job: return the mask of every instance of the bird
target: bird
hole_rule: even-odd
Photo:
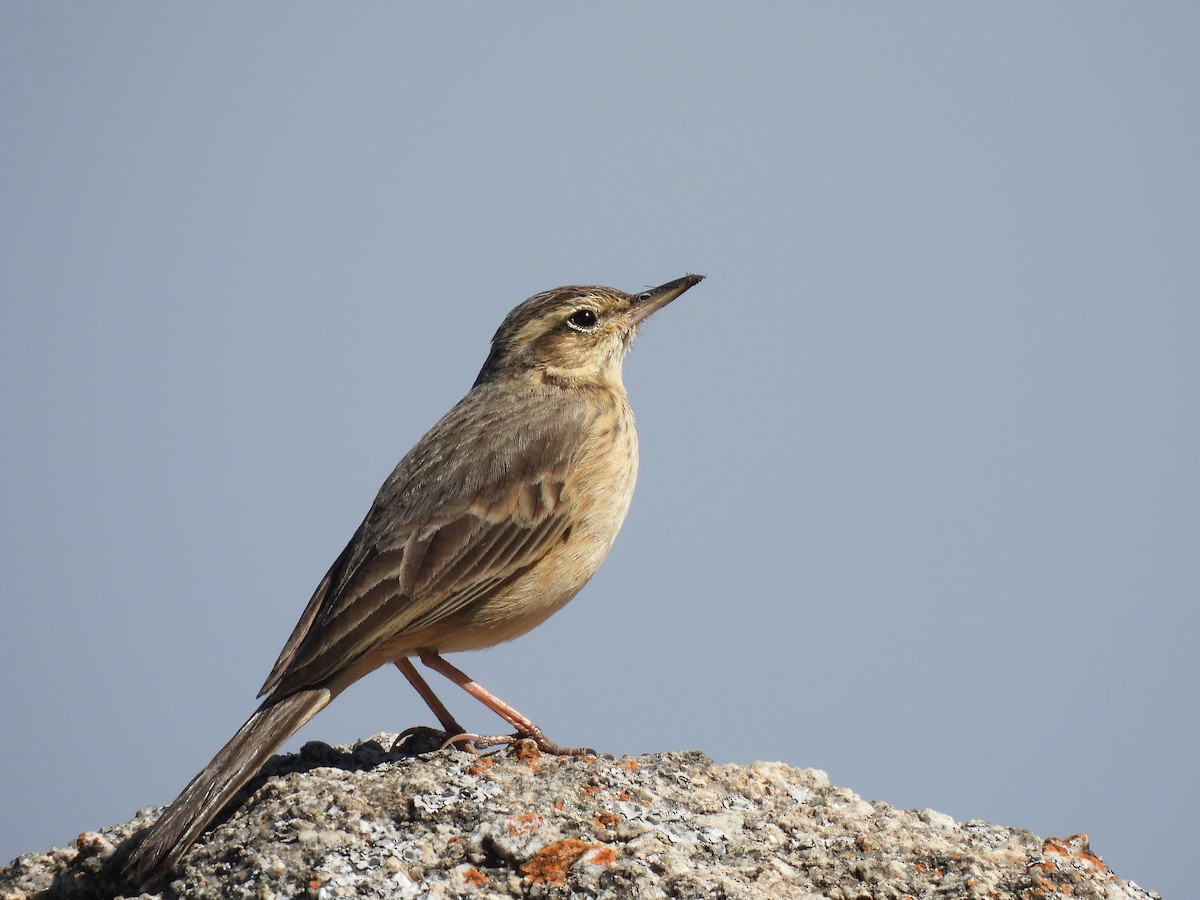
[[[622,379],[622,362],[641,323],[703,279],[689,275],[634,294],[603,286],[571,285],[539,293],[516,306],[502,321],[472,388],[405,455],[383,484],[362,523],[321,580],[260,691],[261,705],[149,828],[135,836],[124,862],[124,874],[143,888],[166,876],[227,804],[291,735],[355,681],[381,666],[394,663],[431,708],[451,744],[468,752],[519,739],[532,740],[543,752],[561,754],[589,752],[556,745],[535,724],[444,659],[442,654],[489,647],[527,633],[569,602],[590,579],[608,553],[630,506],[638,469],[638,447],[633,415]],[[486,737],[465,732],[415,668],[413,658],[455,682],[515,728],[512,736]]]

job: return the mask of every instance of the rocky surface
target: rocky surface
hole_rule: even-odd
[[[1084,835],[1043,840],[1024,830],[976,821],[959,823],[941,812],[899,810],[832,785],[822,771],[793,769],[778,763],[717,765],[698,752],[619,758],[546,758],[526,744],[482,759],[451,751],[415,757],[385,751],[390,737],[382,735],[346,749],[310,743],[297,755],[277,757],[193,850],[156,897],[223,898],[645,898],[783,898],[845,900],[901,898],[1152,898],[1157,896],[1119,878],[1092,852]],[[118,878],[124,840],[154,819],[157,809],[146,809],[131,822],[80,835],[72,847],[22,855],[0,871],[0,898],[136,896]]]

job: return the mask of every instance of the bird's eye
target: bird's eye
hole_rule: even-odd
[[[573,312],[567,319],[567,324],[573,329],[586,332],[591,331],[597,325],[598,319],[597,315],[594,310],[587,308],[581,308]]]

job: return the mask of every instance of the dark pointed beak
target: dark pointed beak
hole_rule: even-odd
[[[703,280],[704,276],[691,274],[635,295],[633,305],[625,317],[626,327],[632,329],[654,313]]]

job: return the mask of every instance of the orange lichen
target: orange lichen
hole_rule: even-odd
[[[610,847],[598,847],[592,853],[589,862],[598,865],[610,865],[616,861],[617,857],[617,851]]]
[[[520,866],[520,870],[532,883],[565,883],[567,873],[589,850],[604,849],[602,845],[587,844],[573,839],[567,839],[545,847],[529,860]]]
[[[462,875],[464,882],[476,887],[481,887],[489,881],[488,877],[473,867],[469,867]]]
[[[523,762],[535,769],[539,768],[537,764],[541,758],[541,754],[536,745],[532,740],[518,740],[512,746],[512,755],[519,762]]]
[[[467,774],[474,776],[478,776],[484,774],[486,769],[491,768],[494,764],[493,760],[488,757],[479,757],[475,763],[466,770]]]
[[[542,821],[541,817],[533,813],[525,813],[514,817],[510,817],[507,821],[507,829],[510,836],[515,837],[521,834],[527,834],[536,831]]]
[[[595,817],[595,824],[597,828],[602,830],[619,824],[621,820],[617,815],[605,812],[600,814]]]
[[[80,833],[75,840],[75,845],[77,849],[81,851],[88,850],[97,851],[103,846],[99,835],[92,832],[85,831]]]
[[[1090,840],[1085,833],[1077,833],[1063,839],[1055,838],[1049,838],[1043,841],[1043,853],[1051,854],[1073,858],[1090,864],[1106,874],[1110,872],[1106,864],[1098,857],[1091,853],[1090,846]]]

